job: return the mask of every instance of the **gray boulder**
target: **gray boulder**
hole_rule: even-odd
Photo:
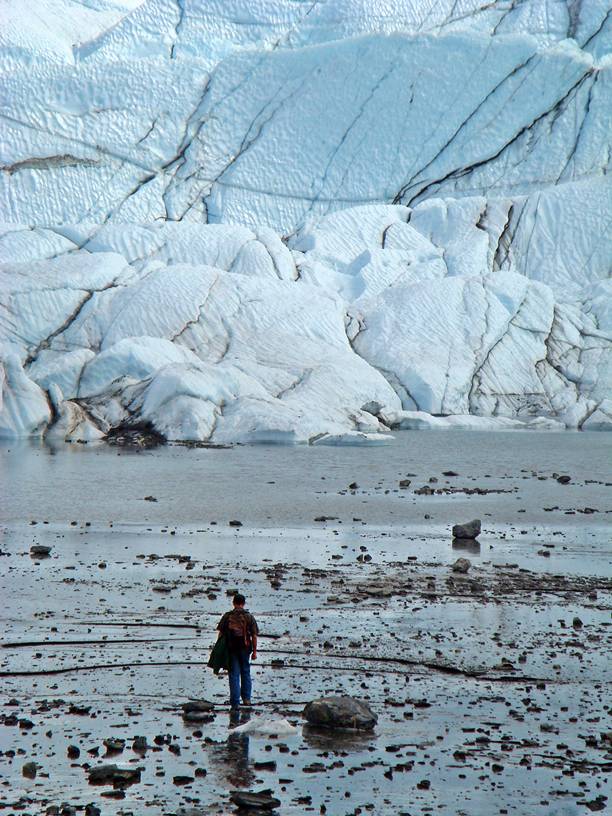
[[[51,552],[51,546],[36,544],[31,546],[30,551],[31,556],[44,558],[49,556]]]
[[[88,780],[90,784],[99,785],[111,783],[114,785],[128,785],[140,782],[141,776],[142,768],[121,768],[114,764],[100,765],[88,770]]]
[[[241,811],[268,812],[280,807],[281,801],[273,796],[271,789],[266,789],[259,792],[245,791],[230,791],[230,798],[231,802],[239,807]]]
[[[454,538],[465,539],[473,539],[477,538],[481,531],[481,522],[479,518],[466,523],[454,525],[452,529],[452,534]]]
[[[332,696],[324,698],[319,698],[307,704],[303,712],[303,716],[310,724],[329,728],[367,730],[372,730],[377,722],[377,717],[367,704],[362,701],[349,696]]]
[[[41,767],[37,763],[33,762],[26,762],[22,767],[22,775],[27,778],[32,779],[36,778],[38,768]]]
[[[466,558],[461,557],[456,560],[452,566],[452,571],[456,573],[466,574],[470,568],[471,562]]]

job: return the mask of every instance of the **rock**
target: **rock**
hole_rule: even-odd
[[[83,716],[89,715],[91,709],[91,705],[87,706],[82,706],[75,704],[70,704],[68,710],[68,714],[71,714]]]
[[[453,564],[451,568],[453,572],[462,574],[466,574],[469,570],[471,566],[471,563],[468,558],[460,557]]]
[[[358,489],[359,485],[357,484],[359,483],[353,482],[348,485],[349,490],[354,490]]]
[[[565,485],[571,482],[571,477],[568,475],[561,475],[556,478],[556,481],[560,484]]]
[[[266,789],[258,792],[242,791],[230,791],[230,798],[231,802],[244,810],[265,811],[269,811],[280,807],[281,801],[271,795],[271,789]]]
[[[574,629],[581,629],[583,625],[583,624],[582,620],[578,617],[577,616],[573,618],[572,624]]]
[[[80,755],[80,748],[77,746],[73,745],[69,745],[67,749],[67,754],[68,758],[73,759],[77,759]]]
[[[126,769],[120,768],[115,764],[105,764],[89,769],[88,774],[88,780],[90,784],[99,785],[109,784],[128,785],[140,782],[141,776],[141,768],[132,768]]]
[[[256,771],[268,771],[272,772],[276,771],[277,765],[276,761],[272,760],[267,761],[255,761],[253,766]]]
[[[413,492],[417,495],[434,495],[435,492],[434,489],[427,485],[420,487]]]
[[[108,738],[103,740],[103,743],[109,753],[115,753],[123,751],[125,744],[125,740],[120,738]]]
[[[23,765],[22,770],[22,775],[26,778],[33,779],[36,777],[38,768],[41,767],[37,763],[33,762],[28,762]]]
[[[590,811],[595,812],[601,811],[605,810],[606,806],[607,797],[604,795],[599,795],[596,799],[584,802],[584,804]]]
[[[184,775],[177,775],[173,777],[173,783],[178,786],[187,785],[192,784],[195,780],[195,778],[190,776]]]
[[[324,698],[319,698],[307,704],[303,712],[304,717],[310,724],[332,728],[366,730],[372,730],[377,722],[377,717],[366,703],[350,696],[331,696]]]
[[[149,746],[148,745],[147,740],[145,736],[135,736],[132,743],[132,750],[138,752],[143,752],[147,750]]]
[[[52,547],[38,544],[36,545],[32,545],[30,549],[30,555],[36,557],[48,557],[51,552],[51,548]]]
[[[210,712],[214,710],[214,703],[206,700],[191,700],[182,704],[181,708],[185,713],[196,712]]]
[[[411,484],[411,480],[409,479],[403,479],[399,481],[399,487],[403,489],[404,489],[408,488]]]
[[[85,816],[101,816],[101,809],[94,804],[90,803],[85,806]]]
[[[149,495],[144,497],[144,501],[151,502],[156,502],[158,501],[157,498],[151,495]]]
[[[151,423],[147,422],[143,423],[120,425],[110,429],[105,437],[106,442],[111,445],[132,447],[150,449],[167,443],[164,436],[156,430]]]
[[[476,539],[481,531],[481,522],[478,518],[467,523],[454,525],[452,529],[452,534],[454,538],[465,539]]]
[[[457,472],[450,470],[446,470],[448,471],[445,471],[441,474],[447,477],[457,477],[459,474]]]
[[[238,520],[230,520],[229,522],[229,526],[232,527],[240,527],[242,526],[242,522]]]

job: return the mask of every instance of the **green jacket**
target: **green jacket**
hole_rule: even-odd
[[[221,635],[213,646],[207,666],[213,669],[215,674],[218,674],[222,668],[229,672],[230,664],[229,652],[228,648],[227,639],[225,635]]]

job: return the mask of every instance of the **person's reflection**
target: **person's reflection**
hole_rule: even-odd
[[[254,784],[255,774],[249,766],[249,735],[242,733],[230,733],[225,743],[217,744],[214,749],[214,762],[220,774],[232,788],[241,789],[249,788]],[[229,726],[232,729],[247,722],[250,718],[250,712],[244,711],[230,711]]]

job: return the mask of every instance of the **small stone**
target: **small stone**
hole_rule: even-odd
[[[144,501],[153,502],[157,502],[158,500],[154,496],[150,495],[144,497]]]
[[[411,479],[403,479],[399,481],[399,487],[403,489],[410,487],[411,483]]]
[[[32,779],[36,777],[39,766],[36,762],[28,762],[23,765],[22,770],[22,775],[27,778]]]
[[[145,736],[135,736],[132,743],[132,750],[138,752],[143,752],[147,750],[149,746],[148,745],[147,740]]]
[[[103,743],[109,753],[117,753],[123,751],[125,744],[125,740],[120,738],[109,738],[103,740]]]
[[[568,475],[561,475],[556,478],[556,481],[560,484],[565,485],[571,482],[571,477]]]
[[[80,755],[80,748],[77,746],[73,745],[69,745],[67,749],[67,754],[68,758],[73,759],[77,759]]]
[[[242,526],[242,522],[238,520],[230,520],[229,522],[229,526],[232,527],[240,527]]]

